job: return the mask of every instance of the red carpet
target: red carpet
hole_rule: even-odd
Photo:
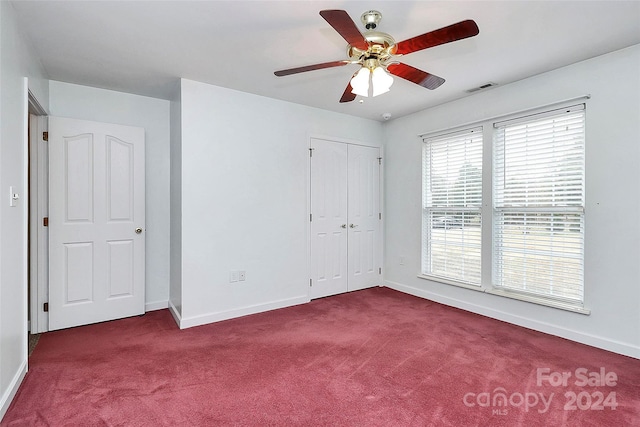
[[[166,309],[138,317],[43,334],[30,360],[30,369],[1,426],[313,426],[623,426],[640,425],[640,361],[479,316],[381,287],[318,300],[307,304],[180,331]],[[560,381],[564,372],[570,373],[565,385]]]

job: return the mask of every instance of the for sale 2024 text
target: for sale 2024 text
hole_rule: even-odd
[[[562,372],[552,371],[548,368],[537,368],[537,386],[542,386],[549,385],[553,387],[566,387],[572,384],[577,387],[609,388],[617,386],[618,377],[616,373],[611,371],[607,372],[605,368],[601,367],[598,371],[590,371],[586,368],[578,368],[572,372],[564,371]],[[564,393],[565,400],[564,410],[604,410],[607,408],[614,411],[618,405],[615,391],[604,392],[599,389],[592,391],[581,391],[577,393],[571,390]]]

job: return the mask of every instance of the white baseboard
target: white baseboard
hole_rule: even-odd
[[[640,359],[640,347],[625,343],[569,329],[541,321],[512,314],[438,294],[392,281],[385,281],[385,286],[398,291],[464,310],[541,332],[546,333],[616,353],[635,358]]]
[[[27,372],[27,361],[25,360],[21,365],[19,369],[14,376],[8,387],[4,392],[0,401],[0,421],[1,421],[8,409],[20,386]]]
[[[181,321],[181,315],[179,311],[174,304],[170,301],[168,301],[169,309],[172,316],[177,325],[180,327]]]
[[[145,303],[145,312],[153,311],[158,310],[165,309],[169,307],[169,301],[167,300],[161,300],[163,301],[159,301],[149,302]]]
[[[177,313],[173,315],[179,325],[180,329],[184,329],[197,326],[234,318],[268,311],[287,307],[307,303],[311,300],[306,295],[298,297],[245,307],[219,312],[202,314],[197,316],[176,318]]]

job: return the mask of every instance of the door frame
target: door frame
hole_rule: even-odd
[[[42,133],[47,131],[48,125],[48,114],[29,90],[28,98],[29,108],[27,114],[35,116],[35,120],[31,121],[29,128],[29,160],[29,183],[28,187],[29,211],[28,216],[29,238],[28,242],[29,258],[29,277],[27,283],[29,287],[30,297],[29,305],[30,309],[30,333],[34,334],[48,331],[48,314],[44,310],[44,304],[48,299],[48,232],[43,223],[43,218],[47,216],[48,210],[48,147]]]
[[[382,159],[380,166],[379,181],[379,209],[382,214],[382,218],[380,222],[380,244],[378,248],[378,255],[382,271],[380,275],[381,283],[383,287],[385,271],[384,266],[385,229],[384,178],[384,146],[351,139],[329,136],[321,134],[309,134],[307,148],[308,152],[307,156],[306,191],[306,231],[307,246],[306,267],[308,280],[307,283],[307,299],[311,301],[311,282],[312,278],[311,263],[312,230],[310,218],[311,214],[311,179],[312,167],[311,163],[312,149],[312,139],[318,139],[336,143],[364,146],[367,147],[378,148]]]

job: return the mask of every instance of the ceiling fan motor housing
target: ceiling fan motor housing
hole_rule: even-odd
[[[363,35],[369,45],[368,50],[362,50],[350,45],[347,48],[347,55],[354,61],[359,62],[363,62],[370,59],[375,59],[383,65],[396,54],[397,48],[396,43],[393,37],[385,33],[374,31],[369,31],[363,34]]]
[[[396,43],[394,38],[386,33],[374,31],[383,16],[380,12],[374,10],[370,10],[361,14],[361,20],[367,30],[363,35],[369,46],[366,50],[360,49],[350,45],[347,48],[347,55],[355,62],[372,69],[379,65],[385,66],[387,61],[396,53],[397,49]]]

